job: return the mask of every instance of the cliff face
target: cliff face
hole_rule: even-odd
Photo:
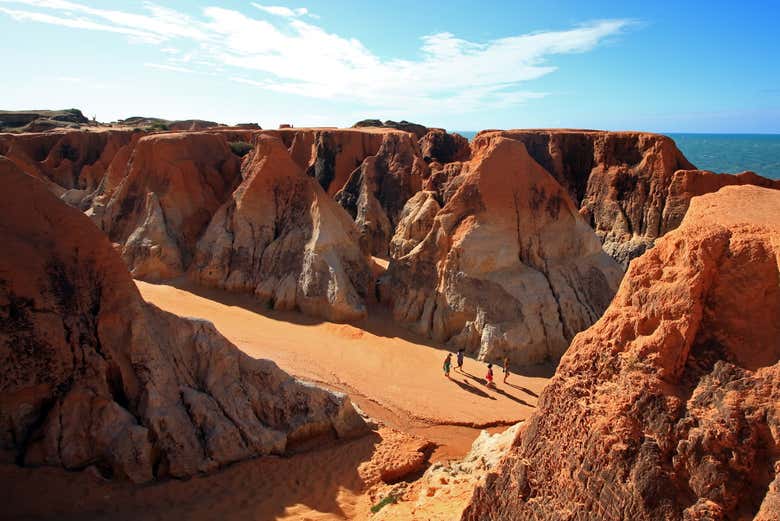
[[[654,248],[632,262],[617,294],[603,318],[575,338],[539,403],[539,408],[505,460],[476,492],[462,519],[572,519],[617,520],[697,519],[720,520],[739,519],[774,520],[780,515],[780,322],[780,192],[754,187],[725,187],[717,193],[694,198],[680,227],[660,239]]]
[[[530,155],[565,187],[571,198],[602,240],[605,251],[624,265],[650,247],[655,239],[663,234],[661,227],[663,207],[669,183],[677,170],[694,168],[685,158],[669,137],[646,133],[569,130],[510,130],[480,133],[476,139],[487,139],[496,134],[524,143]]]
[[[167,279],[181,275],[192,259],[196,242],[207,226],[212,216],[228,197],[240,180],[240,160],[230,149],[224,136],[210,133],[164,133],[143,137],[136,144],[128,160],[126,174],[114,191],[98,219],[101,227],[112,241],[122,244],[122,255],[134,277],[151,280]]]
[[[497,360],[506,355],[516,364],[534,363],[560,357],[574,334],[592,324],[606,308],[619,282],[621,272],[617,264],[602,252],[598,238],[583,220],[561,186],[530,157],[521,142],[498,137],[481,141],[471,161],[460,165],[459,174],[453,176],[441,193],[451,194],[440,208],[434,191],[421,192],[408,202],[392,243],[395,255],[382,282],[382,298],[392,303],[395,318],[421,333],[466,349],[482,359]],[[431,222],[429,230],[420,224]]]
[[[233,290],[251,292],[277,309],[296,309],[333,320],[351,320],[365,317],[365,299],[373,285],[366,255],[360,250],[357,230],[347,214],[324,190],[295,163],[281,141],[273,136],[257,136],[244,173],[245,178],[233,195],[215,214],[199,243],[190,274],[197,282]]]
[[[99,132],[73,131],[17,135],[9,134],[0,134],[0,155],[4,156],[27,174],[44,180],[51,191],[73,205],[83,209],[90,204],[84,201],[97,190],[104,176],[115,161],[142,133],[121,130]]]
[[[428,167],[422,159],[418,145],[410,133],[393,132],[384,134],[382,143],[376,154],[365,159],[358,168],[353,171],[345,185],[335,196],[336,201],[350,213],[358,227],[361,237],[361,244],[364,249],[372,254],[384,257],[388,256],[388,245],[399,220],[400,214],[407,200],[421,189],[423,181],[429,174]]]
[[[780,183],[750,173],[735,175],[696,171],[670,138],[656,134],[633,132],[614,132],[575,130],[509,130],[505,131],[486,131],[479,134],[476,141],[498,135],[524,143],[530,155],[566,188],[571,198],[602,240],[604,250],[624,266],[653,245],[655,240],[679,225],[691,197],[715,191],[723,186],[749,184],[780,189]]]
[[[0,370],[4,376],[0,383],[0,459],[23,465],[53,465],[76,471],[94,465],[103,475],[143,482],[156,478],[192,476],[244,458],[284,451],[289,441],[331,432],[344,437],[366,428],[347,399],[294,380],[270,361],[253,359],[240,352],[205,321],[180,318],[143,302],[121,259],[108,240],[83,214],[57,200],[40,181],[23,174],[8,160],[0,159],[0,241],[13,255],[0,255]]]

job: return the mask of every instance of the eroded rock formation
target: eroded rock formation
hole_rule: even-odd
[[[382,144],[383,136],[387,131],[376,130],[328,129],[285,129],[276,131],[266,131],[266,134],[279,136],[288,148],[293,159],[308,175],[316,179],[325,191],[332,196],[342,189],[353,171],[362,163],[365,158],[376,154]]]
[[[375,255],[386,257],[388,253],[388,245],[398,222],[402,210],[407,200],[421,189],[423,181],[428,175],[428,167],[422,159],[417,144],[408,133],[391,132],[384,134],[381,146],[375,155],[367,157],[358,168],[353,171],[345,185],[335,196],[336,201],[349,212],[357,225],[361,235],[361,244],[364,249]]]
[[[122,261],[105,236],[83,214],[57,200],[40,181],[21,173],[10,161],[0,158],[0,240],[7,255],[0,255],[0,435],[0,458],[26,466],[53,465],[76,471],[94,465],[103,475],[143,482],[162,477],[188,477],[248,457],[284,451],[289,442],[321,434],[353,435],[366,427],[346,398],[294,380],[270,361],[249,358],[228,342],[209,322],[181,318],[144,303]]]
[[[95,218],[111,240],[122,245],[122,255],[135,278],[152,280],[169,279],[182,274],[191,261],[196,243],[219,207],[225,202],[240,180],[240,159],[229,149],[225,136],[219,133],[188,132],[154,134],[139,139],[128,160],[126,174],[110,196],[104,211],[96,213]]]
[[[411,324],[416,331],[476,354],[480,359],[495,360],[507,356],[516,364],[529,364],[559,358],[573,336],[593,323],[608,305],[617,287],[621,273],[619,266],[602,251],[598,238],[581,217],[562,187],[530,157],[521,142],[497,137],[489,140],[482,140],[471,161],[462,165],[443,191],[451,194],[439,210],[435,192],[421,192],[409,201],[392,242],[395,255],[382,282],[382,298],[392,303],[395,320]],[[426,234],[424,223],[433,222]]]
[[[120,130],[96,132],[72,131],[17,135],[11,134],[0,134],[0,155],[5,156],[27,174],[44,180],[51,191],[70,204],[84,209],[89,206],[90,201],[89,197],[97,191],[105,175],[110,168],[124,169],[128,157],[123,153],[143,134]]]
[[[328,196],[316,181],[305,174],[293,160],[281,140],[272,136],[258,135],[245,172],[245,179],[232,196],[216,213],[199,243],[190,275],[198,282],[233,290],[251,292],[277,309],[299,309],[307,313],[339,321],[362,318],[366,315],[365,298],[371,294],[372,281],[367,258],[360,248],[357,230],[346,212]]]
[[[653,245],[654,241],[678,225],[690,198],[730,184],[759,184],[764,187],[773,182],[758,176],[735,176],[724,174],[714,177],[702,174],[675,174],[680,170],[694,170],[693,166],[677,148],[673,140],[665,136],[650,133],[571,130],[509,130],[480,132],[475,141],[487,139],[497,135],[523,142],[530,155],[565,187],[580,211],[602,240],[605,251],[624,265]],[[689,181],[691,177],[705,176],[707,180],[698,183]],[[687,187],[689,191],[680,191],[682,185]]]
[[[542,394],[537,411],[505,460],[476,492],[463,520],[535,519],[652,520],[664,519],[715,520],[753,519],[767,521],[780,517],[780,267],[780,191],[745,186],[724,188],[716,193],[694,198],[681,226],[658,241],[655,247],[631,263],[615,299],[599,322],[577,336],[561,362],[553,380]]]
[[[428,162],[434,161],[443,164],[458,161],[467,161],[470,157],[470,148],[468,140],[464,137],[456,133],[449,133],[441,129],[430,129],[419,141],[420,148],[424,159]]]

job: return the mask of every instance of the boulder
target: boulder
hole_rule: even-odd
[[[347,398],[294,380],[270,361],[249,358],[221,336],[210,322],[176,317],[143,301],[123,262],[106,237],[83,214],[56,199],[40,181],[20,172],[11,162],[0,157],[0,181],[5,189],[0,194],[0,242],[13,254],[0,256],[0,391],[0,460],[27,466],[52,465],[72,470],[95,468],[104,476],[143,482],[165,477],[186,478],[249,457],[284,452],[289,442],[324,434],[350,436],[362,432],[366,426]]]
[[[632,262],[616,296],[603,317],[588,330],[578,335],[561,361],[554,378],[541,396],[537,410],[505,459],[475,492],[463,520],[535,519],[728,520],[734,519],[775,520],[780,514],[780,341],[780,191],[748,186],[728,186],[717,192],[694,198],[680,226],[659,240],[654,248]]]
[[[530,157],[521,142],[498,137],[482,141],[470,162],[460,165],[460,174],[453,177],[445,191],[452,194],[432,218],[438,204],[434,191],[410,198],[392,242],[395,254],[382,281],[382,299],[392,304],[394,318],[420,333],[468,350],[482,360],[496,361],[506,356],[517,365],[531,364],[559,358],[575,334],[597,321],[613,296],[622,274],[618,265],[601,250],[600,241],[580,215],[561,185]],[[426,234],[423,224],[433,222]]]
[[[239,291],[251,292],[275,309],[298,309],[306,313],[338,321],[355,320],[366,316],[365,297],[371,294],[372,281],[367,256],[360,250],[358,233],[348,214],[326,194],[316,180],[306,175],[292,158],[281,140],[271,135],[257,135],[244,172],[244,180],[231,197],[215,214],[198,245],[195,260],[190,271],[191,277],[199,283]]]

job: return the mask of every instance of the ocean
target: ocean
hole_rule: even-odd
[[[737,173],[748,170],[769,178],[780,179],[780,134],[692,134],[670,133],[666,135],[674,139],[678,147],[688,159],[692,163],[699,169],[708,170],[720,173]],[[472,131],[456,131],[471,140],[477,133]]]

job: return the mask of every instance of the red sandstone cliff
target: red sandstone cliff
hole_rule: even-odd
[[[762,186],[780,187],[780,183],[756,176],[715,175],[700,173],[680,174],[690,180],[685,181],[675,172],[694,168],[677,148],[673,140],[663,135],[635,132],[615,132],[555,129],[551,130],[528,130],[484,131],[477,136],[475,143],[498,135],[523,142],[530,155],[565,187],[580,211],[602,240],[604,250],[624,265],[653,245],[654,241],[678,225],[691,197],[709,192],[729,184],[755,184]],[[702,175],[708,179],[702,182],[692,182],[689,178]],[[689,190],[680,190],[684,184]]]
[[[180,318],[144,302],[120,258],[104,235],[81,213],[57,200],[40,181],[21,173],[10,161],[0,157],[0,242],[10,255],[0,255],[0,423],[0,459],[30,466],[53,465],[76,471],[94,465],[103,475],[143,482],[162,477],[186,477],[253,456],[284,452],[288,442],[330,432],[345,437],[366,428],[347,398],[295,381],[270,361],[249,358],[232,345],[207,321]]]
[[[255,147],[244,170],[245,179],[231,197],[216,213],[198,244],[196,256],[191,269],[191,276],[198,282],[234,290],[251,292],[277,309],[296,309],[333,320],[353,320],[366,316],[365,299],[373,286],[366,254],[360,250],[357,230],[346,212],[310,177],[295,163],[281,141],[277,137],[261,135],[256,138]]]
[[[440,207],[437,191],[418,192],[407,204],[392,243],[395,255],[381,284],[383,300],[391,301],[395,318],[419,332],[464,348],[482,359],[497,360],[506,355],[516,364],[529,364],[560,357],[575,334],[595,322],[610,302],[622,274],[618,265],[602,251],[599,240],[579,214],[561,185],[531,158],[519,141],[497,137],[479,142],[471,161],[461,164],[440,192],[448,196]]]
[[[540,398],[539,407],[507,457],[476,491],[463,520],[535,519],[652,520],[664,519],[717,520],[776,520],[780,514],[780,272],[780,191],[746,187],[725,187],[716,193],[694,198],[680,227],[660,239],[654,248],[632,262],[617,295],[603,317],[588,330],[578,335],[561,361],[555,377]]]
[[[207,226],[212,216],[228,197],[240,180],[240,160],[230,149],[224,136],[217,133],[188,132],[155,134],[141,138],[135,146],[129,159],[126,174],[114,191],[106,204],[104,213],[98,217],[101,227],[112,241],[122,244],[122,254],[134,277],[153,280],[167,279],[180,275],[189,264],[197,241]]]

